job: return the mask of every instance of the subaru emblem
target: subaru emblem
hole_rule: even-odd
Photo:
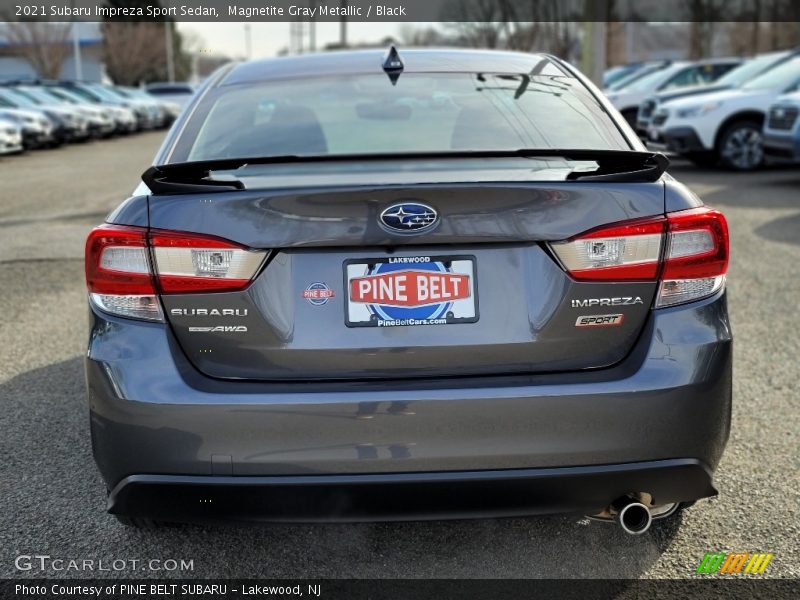
[[[422,233],[431,229],[438,224],[438,215],[436,210],[425,204],[410,202],[393,204],[380,213],[380,223],[387,230],[394,233]]]

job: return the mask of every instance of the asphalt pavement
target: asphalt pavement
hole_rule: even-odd
[[[82,370],[87,331],[82,255],[84,235],[133,189],[162,139],[159,132],[0,159],[0,448],[3,459],[0,463],[0,577],[184,576],[197,577],[527,577],[674,578],[691,577],[706,552],[773,552],[766,577],[800,577],[800,414],[798,314],[800,285],[800,169],[772,168],[751,175],[701,169],[677,161],[670,171],[728,217],[733,241],[728,288],[735,339],[734,413],[731,438],[716,477],[720,497],[702,502],[639,537],[623,535],[618,527],[573,516],[440,522],[327,525],[184,526],[152,531],[126,529],[105,512],[105,491],[91,456]],[[17,556],[46,555],[56,559],[93,561],[94,569],[54,568],[19,570]],[[154,571],[131,560],[192,560],[192,570]],[[98,571],[98,565],[121,559],[127,561],[123,570]]]

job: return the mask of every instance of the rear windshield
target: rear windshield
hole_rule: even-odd
[[[476,73],[403,73],[394,86],[385,73],[272,81],[217,87],[204,97],[178,141],[169,162],[176,162],[232,158],[295,155],[388,154],[531,149],[575,149],[630,150],[629,145],[604,109],[578,80],[559,73],[550,75],[511,75]]]

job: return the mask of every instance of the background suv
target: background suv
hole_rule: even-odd
[[[796,56],[735,89],[699,95],[673,101],[660,108],[654,117],[649,134],[649,145],[655,148],[665,147],[700,164],[713,164],[720,162],[723,166],[736,170],[751,170],[760,166],[764,158],[762,130],[768,109],[780,95],[795,90],[800,82],[800,56]]]

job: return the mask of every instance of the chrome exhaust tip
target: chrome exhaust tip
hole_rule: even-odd
[[[643,534],[650,528],[652,521],[652,516],[648,507],[641,503],[630,500],[618,509],[616,519],[622,529],[627,533],[633,535],[639,535]]]

